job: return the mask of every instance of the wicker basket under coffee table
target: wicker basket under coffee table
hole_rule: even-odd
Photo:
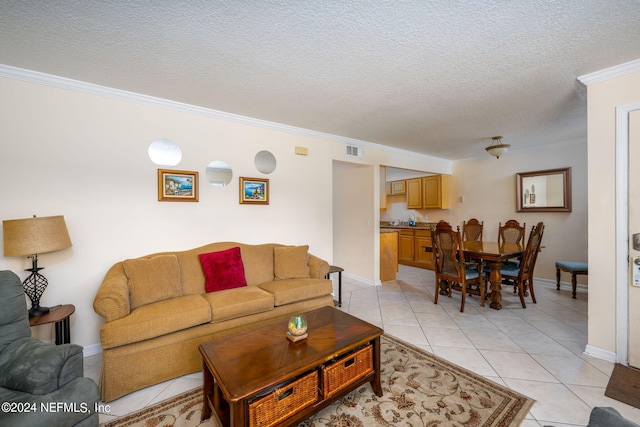
[[[308,325],[308,338],[298,342],[292,342],[286,338],[288,317],[271,321],[265,324],[203,343],[199,348],[203,358],[204,372],[202,421],[208,419],[213,413],[222,426],[235,426],[268,427],[275,425],[283,426],[296,424],[368,381],[375,394],[382,397],[380,378],[380,340],[383,330],[332,307],[325,307],[305,313]]]

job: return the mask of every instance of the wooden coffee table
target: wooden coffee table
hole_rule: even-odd
[[[256,425],[254,412],[262,410],[256,404],[275,395],[274,400],[294,398],[287,395],[296,392],[287,389],[288,385],[310,377],[318,381],[312,400],[300,407],[286,408],[286,418],[277,421],[277,425],[291,425],[303,420],[363,384],[369,381],[375,394],[382,397],[380,378],[380,337],[383,333],[382,329],[331,307],[325,307],[305,313],[308,324],[308,339],[292,343],[286,336],[288,318],[277,319],[265,324],[203,343],[199,348],[203,358],[204,372],[202,421],[208,419],[213,411],[222,426],[243,426]],[[369,368],[360,370],[357,380],[339,385],[331,375],[335,372],[352,369],[356,366],[354,360],[359,354],[370,354]],[[359,355],[357,363],[361,363]]]

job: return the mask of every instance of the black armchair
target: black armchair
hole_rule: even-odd
[[[45,343],[31,337],[27,307],[21,283],[17,275],[10,271],[0,271],[0,403],[3,407],[0,411],[0,426],[20,426],[31,427],[35,426],[60,427],[76,426],[81,427],[98,426],[98,415],[95,410],[99,397],[97,384],[91,379],[83,377],[83,362],[82,347],[75,344],[54,345]]]

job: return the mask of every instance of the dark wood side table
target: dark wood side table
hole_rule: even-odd
[[[326,279],[330,279],[330,275],[333,273],[338,273],[338,306],[341,307],[342,301],[342,273],[344,270],[343,268],[336,266],[330,265],[329,271],[326,276]]]
[[[75,310],[75,306],[70,304],[58,305],[50,308],[49,312],[41,316],[33,317],[29,318],[30,327],[52,323],[55,323],[55,345],[70,343],[70,316]]]

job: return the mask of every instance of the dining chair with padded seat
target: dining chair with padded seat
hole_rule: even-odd
[[[526,229],[526,223],[524,223],[521,226],[517,220],[511,219],[506,222],[504,227],[500,221],[499,225],[498,238],[498,243],[505,243],[524,244],[524,240]]]
[[[538,254],[540,250],[542,238],[544,231],[544,226],[543,222],[539,222],[536,226],[532,228],[522,259],[519,265],[510,264],[504,263],[501,269],[502,279],[502,284],[515,286],[523,308],[526,308],[525,297],[528,290],[531,295],[532,302],[536,303],[533,280],[534,280],[534,270]]]
[[[460,312],[464,312],[466,294],[476,295],[480,296],[480,305],[484,307],[485,295],[485,288],[484,277],[481,263],[464,261],[461,236],[459,231],[454,231],[446,221],[440,221],[432,232],[433,247],[435,256],[435,278],[436,284],[434,304],[438,304],[438,297],[441,291],[448,296],[452,297],[452,290],[459,290],[461,294],[461,305]]]
[[[483,221],[481,222],[474,218],[472,218],[468,221],[463,221],[462,232],[462,241],[482,241],[483,233]]]
[[[499,223],[498,238],[498,243],[504,243],[525,244],[524,240],[526,231],[526,222],[520,225],[518,221],[514,219],[509,219],[503,227],[501,222]],[[519,266],[522,259],[516,258],[518,259],[512,259],[505,261],[505,264]],[[514,285],[514,293],[517,293],[517,289]]]

